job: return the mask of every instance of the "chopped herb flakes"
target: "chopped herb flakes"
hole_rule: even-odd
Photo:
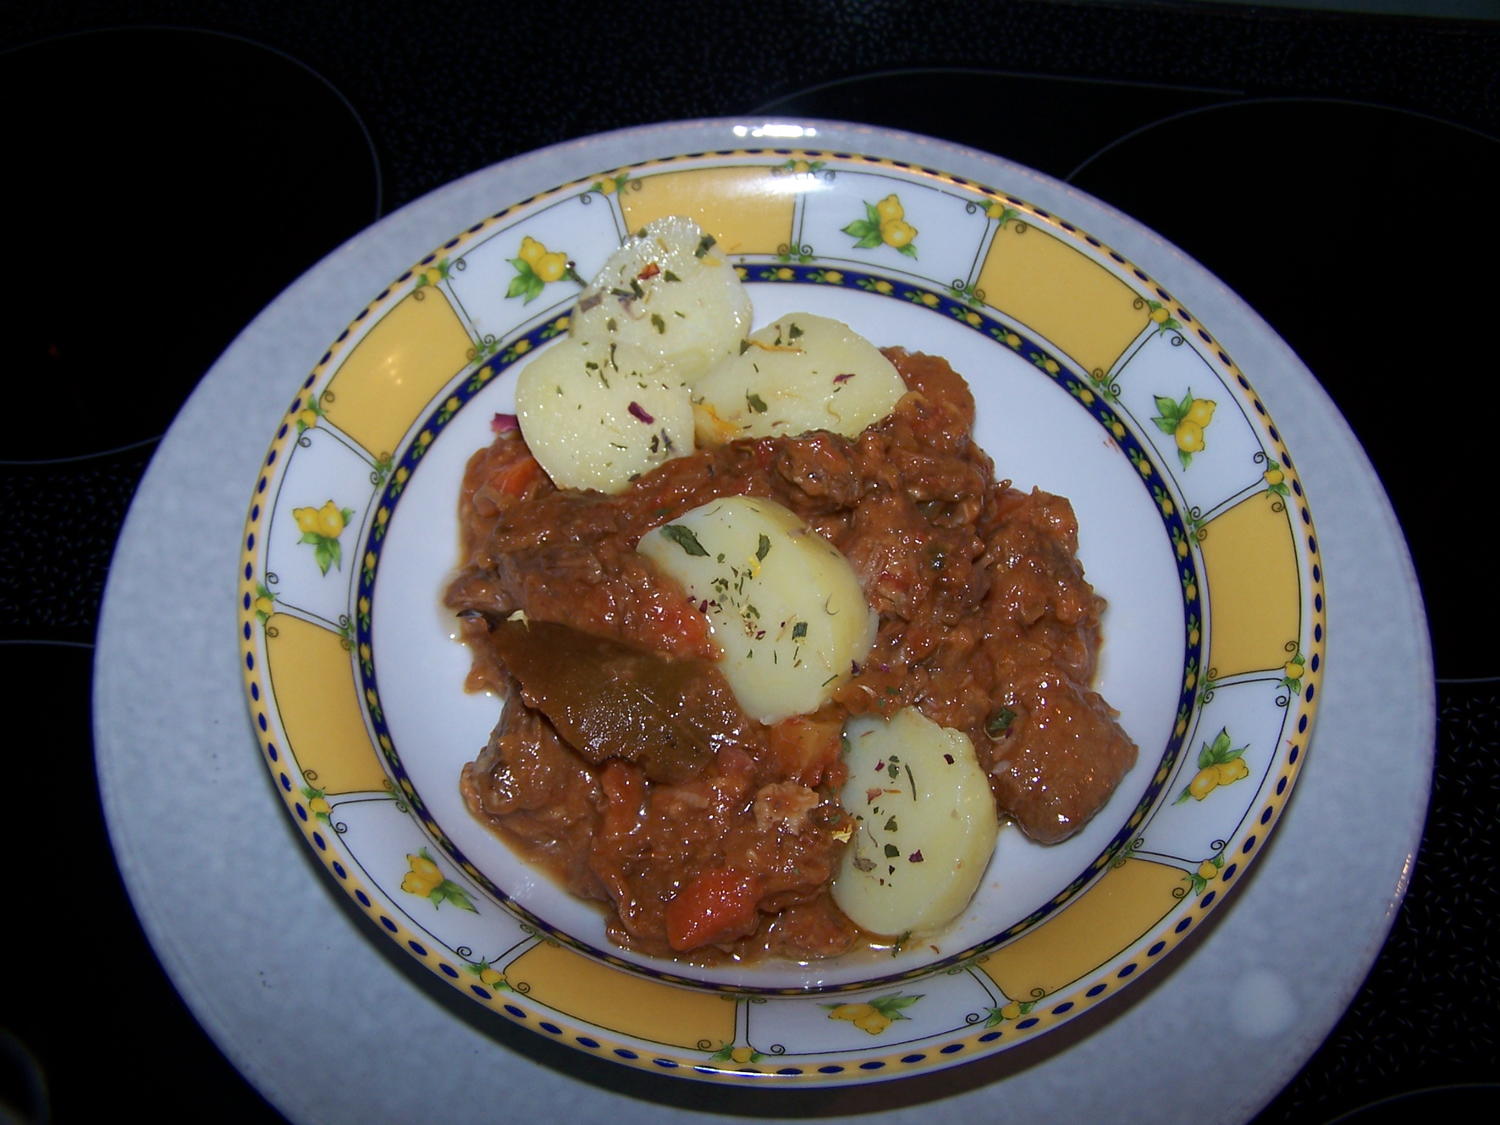
[[[985,731],[992,738],[997,738],[1009,728],[1016,718],[1016,713],[1011,709],[1002,707],[993,714],[987,721],[985,725]]]
[[[671,539],[688,555],[706,557],[709,553],[703,546],[694,532],[688,527],[678,524],[669,524],[662,527],[662,534]]]

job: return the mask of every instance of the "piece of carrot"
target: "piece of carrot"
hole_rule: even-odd
[[[688,882],[667,905],[665,914],[668,942],[674,951],[685,952],[704,946],[732,940],[752,932],[756,924],[761,882],[759,876],[729,868],[715,868],[701,873]]]

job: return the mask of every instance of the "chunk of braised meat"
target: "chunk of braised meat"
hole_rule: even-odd
[[[605,889],[587,862],[590,844],[601,822],[605,796],[592,771],[560,738],[543,717],[512,696],[484,748],[462,771],[459,789],[472,814],[521,846],[527,853],[553,870],[572,893],[587,899],[606,899]]]
[[[1018,672],[1003,701],[1013,718],[997,739],[978,746],[1000,808],[1006,810],[1029,837],[1043,843],[1055,843],[1070,836],[1095,815],[1136,760],[1137,748],[1115,721],[1113,711],[1099,695],[1081,684],[1059,667],[1033,666]]]

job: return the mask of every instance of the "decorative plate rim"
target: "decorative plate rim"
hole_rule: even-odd
[[[1285,768],[1257,819],[1259,830],[1242,840],[1240,857],[1227,861],[1215,877],[1228,885],[1275,823],[1296,778],[1316,711],[1316,690],[1321,678],[1326,618],[1316,541],[1301,487],[1275,429],[1248,380],[1202,326],[1144,272],[1079,228],[1010,194],[918,164],[820,149],[751,147],[682,154],[633,162],[596,177],[582,177],[529,197],[492,214],[429,253],[382,290],[333,342],[303,383],[271,445],[250,505],[243,544],[238,616],[247,700],[266,761],[291,815],[322,862],[375,924],[443,979],[523,1025],[597,1055],[650,1070],[694,1077],[781,1085],[886,1079],[970,1059],[994,1044],[1010,1045],[1069,1019],[1119,991],[1119,986],[1157,962],[1225,898],[1229,888],[1203,891],[1193,909],[1178,911],[1149,945],[1143,939],[1135,945],[1146,953],[1111,972],[1112,979],[1097,977],[1035,1015],[1028,1011],[1009,1028],[990,1027],[928,1050],[894,1051],[865,1058],[855,1066],[835,1062],[816,1067],[763,1068],[730,1058],[706,1063],[642,1049],[638,1041],[582,1033],[476,981],[464,980],[464,971],[433,951],[421,932],[396,921],[382,888],[372,882],[368,888],[340,860],[336,832],[325,833],[312,799],[289,777],[272,729],[276,721],[268,683],[262,684],[263,652],[257,651],[256,569],[259,535],[270,516],[262,496],[276,477],[278,456],[297,437],[297,416],[310,406],[310,393],[359,336],[360,326],[408,285],[422,286],[423,271],[507,217],[543,201],[614,176],[646,169],[666,169],[708,158],[773,158],[849,162],[931,178],[1002,203],[1107,255],[1151,291],[1208,349],[1263,421],[1282,455],[1287,486],[1296,495],[1306,538],[1295,538],[1299,566],[1306,566],[1308,584],[1301,609],[1311,615],[1307,673],[1297,695],[1296,745],[1291,746]],[[984,950],[971,949],[937,964],[879,980],[880,986],[931,975]],[[1099,875],[1123,847],[1136,820],[1083,873],[1091,879]],[[369,621],[357,612],[352,623],[356,643],[368,641]],[[534,335],[546,329],[540,321],[506,337],[510,341]],[[1162,760],[1169,766],[1185,744],[1178,733]],[[401,464],[415,449],[425,426],[410,436]],[[1178,502],[1165,518],[1185,531]],[[360,595],[368,592],[376,569],[360,576]],[[1167,780],[1160,776],[1149,789],[1151,806]],[[399,755],[382,746],[382,754],[395,763],[399,787]],[[362,550],[379,529],[372,526],[359,537]],[[1188,573],[1197,578],[1196,554],[1188,552]],[[1197,687],[1184,686],[1184,696],[1197,697]],[[703,985],[662,975],[662,981]],[[744,988],[728,987],[722,990],[743,996]],[[864,990],[864,983],[834,990]]]

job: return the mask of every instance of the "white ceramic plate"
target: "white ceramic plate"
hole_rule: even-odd
[[[255,483],[240,567],[240,630],[245,684],[267,765],[315,854],[376,925],[417,960],[479,1002],[540,1033],[596,1056],[676,1075],[786,1085],[859,1082],[905,1075],[1003,1051],[1112,997],[1168,955],[1230,891],[1275,824],[1306,753],[1321,670],[1325,624],[1318,543],[1292,457],[1245,374],[1190,309],[1093,236],[1006,189],[872,156],[747,148],[614,168],[512,205],[454,235],[357,312],[293,397]],[[587,278],[626,232],[664,213],[690,213],[717,236],[750,285],[758,322],[802,308],[845,320],[875,342],[943,354],[968,378],[980,405],[976,435],[1006,478],[1070,497],[1079,515],[1083,564],[1110,605],[1100,686],[1143,753],[1107,808],[1074,840],[1044,849],[1006,832],[973,908],[942,938],[886,960],[693,972],[609,948],[598,913],[560,893],[466,814],[455,781],[494,725],[499,703],[460,690],[468,659],[437,603],[456,556],[455,499],[465,459],[488,440],[491,416],[510,411],[515,370],[564,328],[577,284],[537,277],[518,255],[523,237],[564,252]],[[873,204],[895,195],[911,239],[882,237]],[[890,1017],[876,1034],[854,1027],[847,1005],[868,1005]]]

